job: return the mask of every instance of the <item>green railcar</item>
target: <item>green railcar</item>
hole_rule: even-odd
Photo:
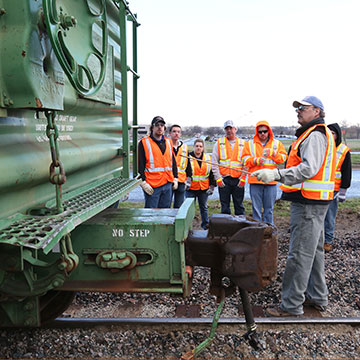
[[[134,175],[136,171],[137,114],[136,110],[137,68],[136,36],[139,23],[125,0],[0,0],[0,261],[0,326],[38,326],[60,314],[69,305],[76,290],[123,291],[164,291],[186,295],[188,288],[188,276],[185,271],[184,242],[194,214],[194,205],[189,200],[180,211],[169,210],[121,209],[114,208],[114,204],[126,198],[127,194],[140,183],[130,175],[130,151],[134,152]],[[128,79],[132,81],[133,115],[132,126],[128,120]],[[128,65],[127,54],[132,51],[132,66]],[[133,40],[127,45],[126,36]]]
[[[210,291],[221,301],[214,318],[215,330],[225,298],[239,288],[248,330],[245,336],[256,349],[258,345],[255,326],[247,291],[259,291],[276,277],[277,242],[275,229],[270,225],[231,215],[212,215],[209,230],[191,230],[195,209],[193,199],[187,199],[180,209],[143,209],[117,208],[116,203],[126,199],[129,192],[140,184],[130,173],[130,153],[133,153],[133,174],[137,174],[136,162],[137,128],[137,29],[139,25],[126,0],[0,0],[0,327],[36,327],[54,319],[68,307],[77,291],[146,292],[166,292],[185,296],[190,293],[192,266],[206,266],[211,268]],[[128,118],[128,78],[132,80],[133,120],[130,126]],[[192,352],[191,358],[212,340],[213,335]],[[128,65],[127,54],[132,49],[132,67]],[[127,44],[127,30],[132,36],[131,44]]]

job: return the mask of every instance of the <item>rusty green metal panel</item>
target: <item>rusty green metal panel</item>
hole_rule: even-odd
[[[97,98],[106,102],[112,98],[106,98],[106,87],[103,86],[106,75],[112,68],[107,69],[108,60],[112,60],[110,55],[112,55],[111,51],[108,47],[109,39],[108,16],[107,5],[112,4],[103,0],[90,0],[84,1],[62,0],[42,0],[44,21],[53,49],[60,64],[72,86],[79,95],[86,96],[92,96],[98,93],[101,88],[103,91],[102,95]]]
[[[51,47],[42,22],[42,5],[40,1],[13,0],[0,0],[0,7],[5,11],[0,17],[0,51],[1,55],[0,60],[0,106],[6,108],[49,108],[63,110],[65,75]]]
[[[74,252],[80,257],[79,265],[60,289],[78,291],[83,290],[125,292],[167,292],[187,295],[188,277],[185,271],[184,246],[185,236],[192,224],[188,222],[182,232],[182,239],[176,239],[175,228],[185,225],[184,218],[193,219],[195,209],[193,199],[188,199],[180,209],[108,209],[79,226],[72,234],[72,239]],[[134,263],[133,256],[128,253],[135,255],[136,260]]]
[[[126,43],[125,33],[120,34],[120,19],[126,17],[126,11],[111,0],[83,0],[79,1],[61,0],[0,0],[0,8],[4,9],[0,18],[0,111],[0,223],[0,229],[8,225],[8,218],[23,215],[31,209],[54,199],[55,195],[54,185],[49,183],[49,168],[51,161],[49,140],[46,134],[47,120],[43,110],[57,110],[56,122],[59,132],[60,159],[63,163],[67,179],[61,190],[64,195],[81,188],[86,191],[95,187],[99,181],[110,181],[114,178],[129,178],[129,157],[128,120],[122,113],[127,95],[122,87],[124,75],[120,66],[121,62],[126,63],[126,54],[121,51],[120,42]],[[90,87],[86,65],[94,78],[93,91],[81,91],[81,87]],[[72,59],[76,59],[77,69],[73,74],[66,61],[72,63]],[[76,26],[68,26],[67,15],[76,17]],[[54,51],[54,42],[59,46],[58,52]],[[56,30],[61,33],[56,40]]]

